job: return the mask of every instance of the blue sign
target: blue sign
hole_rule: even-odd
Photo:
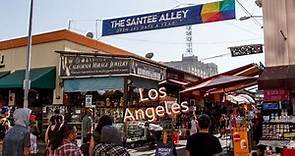
[[[156,149],[155,156],[173,156],[173,148],[171,147],[159,147]]]
[[[234,0],[226,0],[224,1],[216,2],[199,5],[177,9],[160,12],[146,14],[119,18],[103,20],[103,25],[102,36],[112,35],[117,34],[135,32],[149,30],[160,29],[174,27],[189,25],[226,20],[235,18],[235,11]]]

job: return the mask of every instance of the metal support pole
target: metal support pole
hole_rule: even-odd
[[[71,24],[72,20],[70,18],[68,25],[68,30],[71,30]]]
[[[98,20],[96,18],[95,23],[95,29],[96,33],[95,31],[96,35],[96,38],[94,39],[98,40],[98,29],[97,31],[98,27],[98,22],[97,24]]]
[[[32,39],[32,26],[33,10],[33,0],[31,0],[30,11],[29,21],[28,36],[28,42],[27,55],[25,77],[23,84],[24,92],[24,100],[23,107],[26,108],[28,107],[28,96],[30,88],[30,83],[31,85],[30,79],[30,75],[31,59],[31,55]]]

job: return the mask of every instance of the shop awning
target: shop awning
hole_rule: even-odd
[[[229,76],[221,75],[219,76],[214,78],[203,82],[194,86],[188,88],[180,92],[180,93],[184,93],[197,90],[204,90],[205,92],[212,89],[219,89],[228,88],[241,85],[242,84],[248,84],[254,83],[256,82],[258,78],[256,77],[237,76]]]
[[[227,98],[225,98],[226,100],[235,104],[243,104],[247,103],[250,104],[254,104],[255,102],[255,100],[253,99],[254,98],[246,94],[239,94],[237,95],[228,95],[224,96]]]
[[[8,71],[4,71],[6,72],[0,72],[0,78],[1,78],[9,74],[11,72]]]
[[[156,88],[158,87],[158,82],[153,80],[140,78],[134,77],[132,77],[131,80],[132,82],[129,84],[133,87],[138,88],[143,88],[147,89]]]
[[[85,92],[89,91],[108,90],[116,90],[116,89],[120,90],[124,88],[124,78],[122,77],[97,77],[99,78],[94,78],[76,79],[72,79],[64,80],[64,92]]]
[[[53,89],[55,88],[55,84],[56,74],[55,67],[48,67],[44,68],[41,68],[31,69],[30,77],[31,83],[31,88],[48,89]],[[23,81],[25,77],[25,70],[18,70],[16,71],[11,73],[5,76],[0,79],[0,88],[4,89],[5,87],[6,89],[13,88],[23,88]]]
[[[244,89],[250,87],[257,85],[257,80],[249,80],[251,81],[246,81],[235,84],[230,85],[222,88],[216,88],[208,90],[207,93],[214,94],[222,93],[227,92],[231,92]]]
[[[266,67],[262,73],[259,77],[258,82],[258,88],[261,89],[271,89],[278,88],[295,89],[295,65],[289,65],[285,66],[282,66]]]
[[[166,79],[168,80],[164,80],[158,83],[159,85],[168,84],[180,86],[183,86],[189,83],[185,82],[173,79]]]
[[[219,77],[223,75],[224,76],[249,76],[249,77],[253,76],[257,76],[261,73],[261,69],[260,66],[254,63],[253,63],[246,65],[229,71],[208,77],[204,79],[193,82],[187,84],[186,87],[190,87],[195,86],[204,82],[206,82],[212,79]]]

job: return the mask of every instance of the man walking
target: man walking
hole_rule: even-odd
[[[29,125],[29,118],[31,111],[30,109],[26,108],[19,108],[14,111],[13,115],[15,122],[15,126],[14,126],[8,130],[4,138],[3,145],[3,151],[2,156],[28,156],[30,153],[30,132],[28,127]]]
[[[82,132],[81,130],[82,138],[82,143],[86,143],[87,139],[86,140],[87,134],[91,133],[92,127],[92,109],[88,108],[90,109],[87,109],[84,116],[82,120],[82,128],[81,126]]]
[[[210,121],[210,117],[208,115],[204,114],[200,116],[199,117],[198,119],[200,130],[199,132],[192,135],[188,138],[185,152],[185,156],[218,156],[222,151],[221,145],[217,137],[213,136],[214,135],[209,134]]]

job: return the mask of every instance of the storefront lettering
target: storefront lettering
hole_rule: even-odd
[[[176,103],[176,102],[171,105],[171,107],[169,107],[169,104],[166,100],[164,103],[164,107],[163,105],[160,105],[155,108],[151,107],[145,109],[138,109],[133,112],[129,110],[129,108],[126,109],[124,118],[124,122],[138,120],[146,120],[146,119],[151,122],[157,119],[157,117],[162,117],[166,114],[169,115],[178,114],[182,112],[184,113],[189,111],[188,103],[185,101],[180,104]],[[159,98],[163,98],[167,96],[166,89],[163,87],[161,87],[158,91],[155,89],[150,89],[148,92],[148,97],[143,97],[143,89],[139,88],[140,97],[140,101],[155,100],[157,100]]]
[[[130,72],[130,59],[128,58],[107,57],[103,56],[93,56],[89,55],[89,56],[84,55],[82,56],[61,56],[62,64],[61,62],[62,67],[60,69],[60,75],[63,76],[76,76],[93,75],[114,74],[129,74]]]
[[[141,75],[153,78],[160,80],[161,78],[161,74],[154,71],[148,70],[141,68],[137,68],[137,74],[140,75]]]
[[[2,53],[0,56],[0,68],[5,67],[4,56]]]

